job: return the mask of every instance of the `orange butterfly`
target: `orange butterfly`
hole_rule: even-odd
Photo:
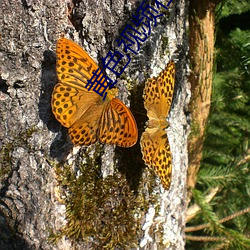
[[[68,131],[70,138],[75,145],[91,145],[97,141],[108,144],[114,144],[123,147],[131,147],[137,142],[138,134],[137,125],[131,111],[118,99],[114,97],[118,94],[118,88],[109,89],[105,100],[98,94],[92,90],[85,89],[88,82],[92,75],[98,68],[97,64],[91,58],[82,48],[75,43],[65,38],[59,38],[56,51],[57,55],[57,73],[59,82],[55,87],[52,96],[52,110],[57,120],[65,127],[69,128]]]
[[[165,189],[169,189],[171,181],[172,166],[172,162],[170,148],[167,135],[165,130],[168,126],[166,119],[170,109],[173,95],[175,75],[175,66],[173,61],[170,61],[167,65],[165,69],[160,73],[158,77],[154,77],[146,81],[143,95],[144,101],[144,106],[147,111],[147,115],[149,119],[147,128],[142,134],[140,142],[143,159],[145,163],[148,167],[153,167],[156,172],[159,176],[162,184]]]

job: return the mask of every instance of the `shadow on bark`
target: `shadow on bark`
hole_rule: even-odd
[[[13,225],[11,225],[9,224],[10,220],[10,217],[6,218],[2,211],[0,211],[0,249],[5,250],[19,250],[21,249],[30,250],[32,249],[29,245],[24,239],[21,235],[19,235],[15,232],[19,231],[16,229],[18,225],[14,224],[17,223],[13,221]]]
[[[137,123],[138,129],[138,141],[136,145],[128,149],[124,149],[117,147],[116,152],[119,159],[119,171],[126,175],[126,178],[130,186],[130,188],[136,192],[138,191],[139,184],[142,178],[142,174],[145,168],[144,161],[143,163],[140,145],[140,140],[142,132],[144,131],[145,123],[147,120],[146,111],[143,105],[142,97],[144,86],[144,84],[136,86],[131,92],[131,103],[130,108],[134,116]]]
[[[60,131],[52,143],[50,149],[50,155],[52,158],[56,158],[59,162],[63,160],[67,155],[73,146],[68,136],[67,129],[61,126],[54,116],[52,112],[51,105],[51,97],[54,87],[57,83],[56,64],[56,57],[55,53],[49,50],[43,52],[44,59],[42,63],[41,85],[41,89],[39,102],[38,106],[39,112],[39,116],[43,122],[51,132],[56,133]]]

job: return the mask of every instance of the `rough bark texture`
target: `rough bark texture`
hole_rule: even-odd
[[[196,185],[196,177],[199,170],[202,157],[202,152],[204,140],[206,125],[210,109],[212,88],[213,67],[214,53],[214,25],[216,1],[207,0],[203,1],[198,4],[196,0],[190,0],[189,15],[190,37],[189,35],[190,53],[191,73],[189,79],[190,79],[192,96],[190,103],[190,108],[192,123],[191,133],[189,137],[188,145],[189,157],[189,162],[187,186],[190,191]],[[191,193],[187,194],[190,200]]]
[[[130,90],[130,105],[138,123],[139,135],[143,132],[146,116],[139,113],[143,111],[142,90],[145,79],[153,74],[158,74],[171,57],[176,61],[176,78],[175,95],[169,118],[170,125],[168,132],[173,158],[173,176],[170,191],[163,190],[157,178],[142,163],[139,144],[130,149],[122,149],[98,144],[90,147],[74,148],[67,138],[67,131],[59,125],[52,114],[50,103],[52,90],[57,81],[55,66],[55,45],[58,38],[63,34],[82,45],[89,54],[100,62],[101,56],[105,56],[110,49],[116,50],[118,45],[115,41],[142,2],[133,0],[105,1],[66,1],[0,0],[0,57],[1,61],[0,70],[0,145],[1,149],[0,162],[1,195],[0,212],[0,249],[102,249],[105,245],[112,249],[184,249],[185,206],[186,194],[187,146],[188,127],[184,111],[188,104],[190,91],[187,82],[187,37],[186,30],[187,4],[185,0],[173,1],[168,11],[163,9],[164,15],[155,27],[151,25],[153,31],[147,40],[141,47],[137,56],[131,56],[132,61],[126,71],[127,81],[119,81],[120,97],[127,105]],[[75,218],[71,209],[67,218],[65,210],[69,211],[70,205],[75,204],[70,196],[75,190],[69,185],[71,178],[63,176],[70,172],[78,176],[80,166],[84,162],[90,167],[84,177],[94,169],[102,170],[96,184],[105,177],[104,183],[114,183],[111,187],[103,186],[103,190],[110,192],[110,197],[96,197],[102,190],[102,186],[91,195],[103,211],[102,216],[108,220],[91,218],[98,227],[80,237],[67,230],[71,228],[66,219]],[[105,210],[113,213],[116,207],[124,204],[123,211],[117,211],[115,216],[106,217]],[[105,226],[110,229],[105,239],[99,237],[99,229],[105,231]],[[48,241],[54,232],[62,235],[54,242]],[[131,215],[129,223],[121,217],[122,212],[126,215]],[[85,185],[86,190],[76,190],[84,196],[88,190]],[[149,1],[150,6],[155,6],[153,1]],[[84,215],[92,212],[84,210]],[[141,201],[133,203],[139,197]],[[121,229],[121,221],[125,225]],[[162,1],[166,5],[168,1]]]

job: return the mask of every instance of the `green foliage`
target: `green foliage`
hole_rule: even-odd
[[[248,0],[237,0],[239,1],[233,0],[223,0],[220,7],[222,8],[221,17],[225,17],[234,14],[240,14],[249,10],[250,10],[250,5]]]
[[[219,220],[217,216],[213,211],[212,205],[206,202],[205,199],[205,198],[201,191],[199,191],[196,189],[194,189],[193,192],[193,196],[198,205],[200,206],[202,215],[201,219],[205,221],[203,222],[209,222],[210,227],[208,228],[213,234],[215,230],[221,231],[219,230],[222,229],[223,226],[219,223]]]
[[[218,237],[208,240],[204,239],[198,243],[187,241],[187,249],[250,249],[249,233],[250,229],[250,223],[249,212],[224,221],[220,220],[230,215],[237,214],[241,210],[249,207],[250,185],[250,150],[249,145],[250,123],[250,26],[249,29],[244,31],[237,28],[233,30],[227,35],[219,31],[217,35],[216,48],[216,64],[217,72],[214,77],[212,102],[210,115],[207,127],[207,132],[204,146],[203,159],[198,176],[196,190],[193,191],[193,203],[197,203],[201,209],[200,213],[189,223],[192,226],[208,223],[207,227],[191,235]],[[240,14],[250,9],[249,1],[240,1],[228,0],[222,11],[222,17],[235,13]],[[205,199],[207,191],[215,187],[219,187],[219,191],[210,203],[207,203]]]

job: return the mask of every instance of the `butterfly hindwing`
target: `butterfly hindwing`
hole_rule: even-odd
[[[144,93],[143,91],[144,105],[146,110],[147,110],[149,119],[150,117],[154,118],[156,117],[161,118],[165,118],[168,114],[171,105],[173,94],[174,86],[175,70],[175,66],[173,61],[170,61],[167,65],[165,69],[161,71],[158,77],[153,77],[152,79],[148,79],[145,84]]]
[[[147,128],[143,133],[141,139],[141,147],[143,154],[143,159],[146,165],[154,169],[157,174],[160,178],[163,186],[165,187],[163,188],[169,189],[170,185],[172,169],[172,164],[170,148],[167,135],[164,130],[160,129],[151,129]]]
[[[102,114],[102,110],[100,109],[94,109],[92,106],[78,121],[69,128],[69,135],[72,142],[76,145],[83,145],[87,146],[97,142],[98,138],[97,134],[100,121],[100,118]],[[92,118],[94,113],[95,115],[94,119]]]
[[[115,144],[122,147],[130,147],[134,145],[137,141],[138,137],[137,132],[137,128],[136,123],[132,114],[130,110],[117,98],[113,98],[110,102],[106,107],[101,118],[101,124],[99,132],[99,137],[101,142],[108,144]]]

